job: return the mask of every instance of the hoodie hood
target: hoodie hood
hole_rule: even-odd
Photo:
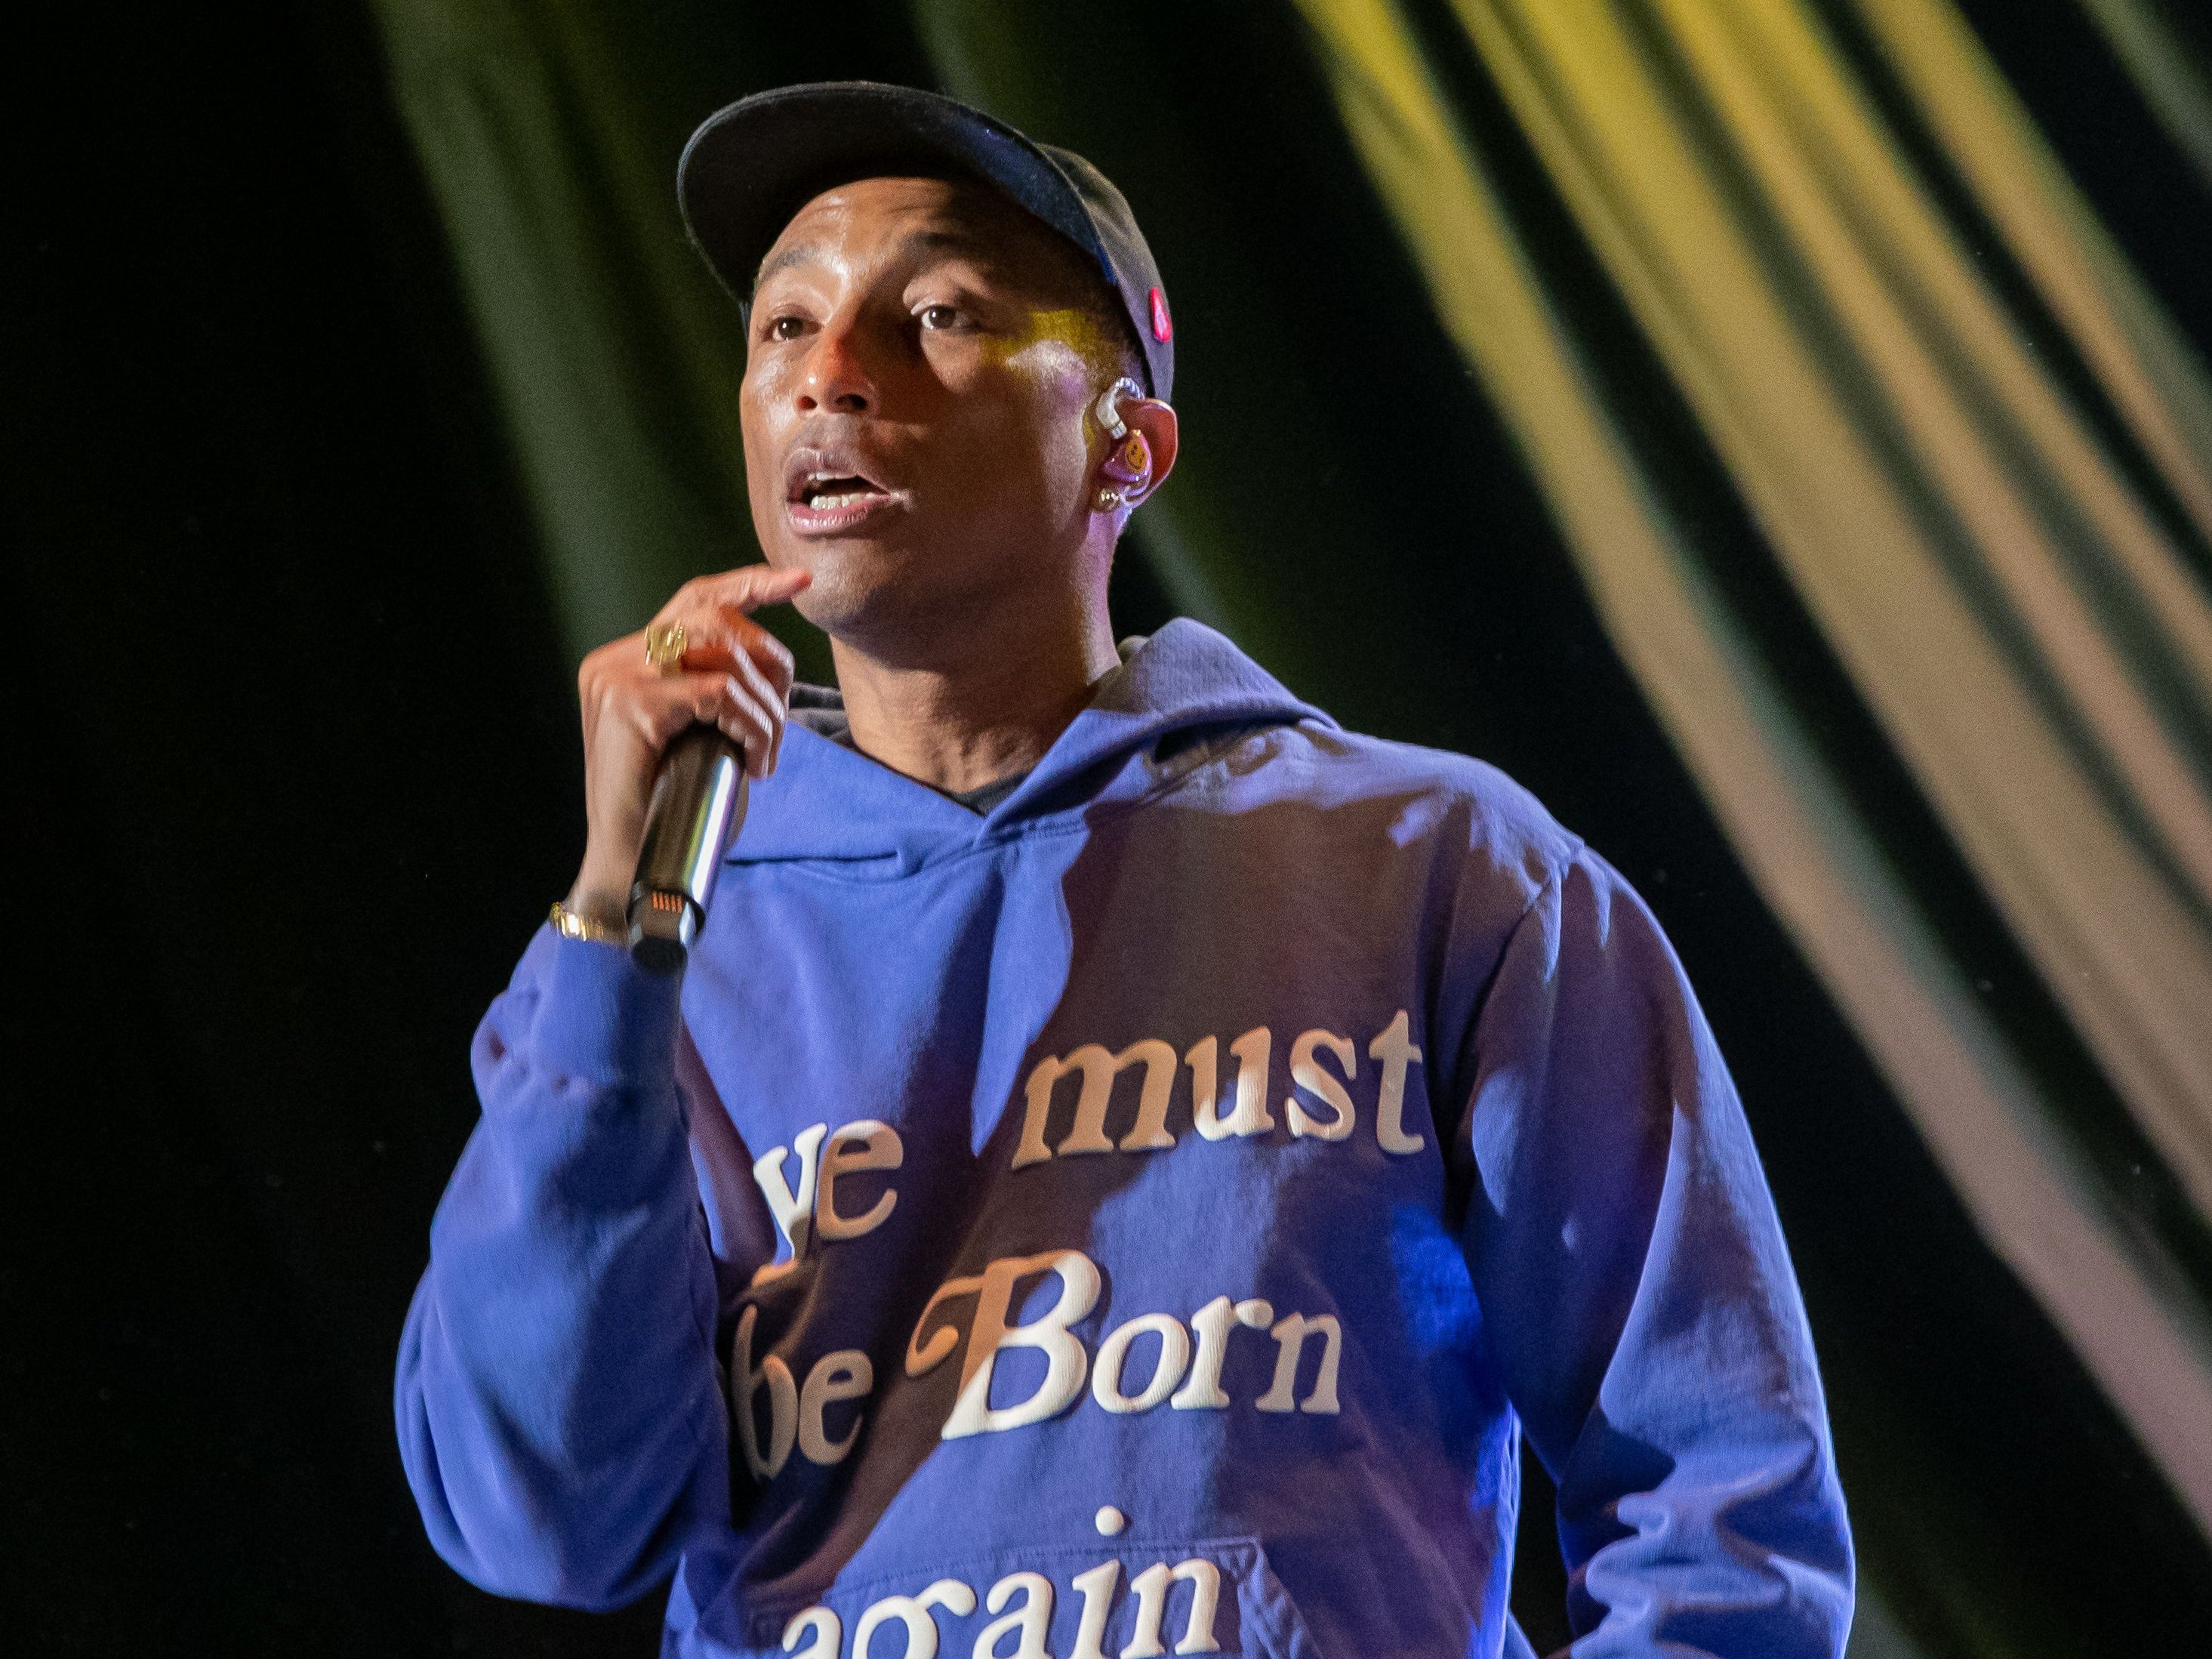
[[[1220,634],[1200,623],[1179,617],[1126,651],[1123,662],[1099,682],[1092,699],[1010,794],[982,817],[847,745],[842,696],[833,690],[805,685],[794,690],[793,717],[775,775],[752,789],[747,818],[728,855],[735,864],[814,860],[884,866],[883,873],[904,873],[938,856],[958,853],[1023,824],[1074,815],[1150,793],[1170,761],[1216,737],[1310,720],[1334,727],[1328,715],[1297,698]]]

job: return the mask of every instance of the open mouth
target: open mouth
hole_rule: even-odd
[[[899,501],[899,495],[855,467],[859,456],[825,446],[793,453],[787,476],[786,514],[789,524],[799,533],[811,536],[835,535],[854,531]]]
[[[834,475],[816,474],[802,480],[793,498],[815,513],[833,512],[862,503],[870,499],[885,498],[888,493],[866,477],[853,474]]]

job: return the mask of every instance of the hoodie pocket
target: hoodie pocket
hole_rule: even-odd
[[[1322,1659],[1293,1601],[1270,1568],[1259,1540],[1246,1536],[1166,1545],[1116,1541],[1113,1545],[1009,1550],[867,1583],[840,1583],[807,1604],[754,1602],[738,1653],[793,1659],[1164,1659],[1166,1656],[1218,1655],[1223,1659]]]
[[[1239,1540],[1249,1544],[1254,1558],[1250,1570],[1237,1583],[1240,1616],[1248,1635],[1246,1652],[1267,1656],[1267,1659],[1322,1659],[1321,1652],[1311,1637],[1293,1599],[1274,1574],[1258,1540]]]

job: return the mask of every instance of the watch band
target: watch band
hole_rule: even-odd
[[[551,907],[549,920],[553,927],[564,937],[584,941],[623,945],[628,945],[627,929],[571,910],[562,902],[556,901]]]

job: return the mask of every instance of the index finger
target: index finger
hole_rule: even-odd
[[[761,607],[789,600],[811,584],[811,574],[801,568],[773,567],[763,562],[746,565],[705,580],[701,595],[714,605],[731,606],[748,613]]]

